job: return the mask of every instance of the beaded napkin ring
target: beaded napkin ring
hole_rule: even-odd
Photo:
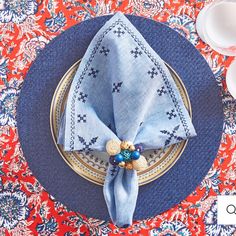
[[[147,161],[145,157],[141,155],[142,151],[143,151],[143,147],[141,144],[135,145],[134,146],[132,142],[126,141],[109,140],[106,145],[106,150],[107,152],[110,156],[109,160],[110,164],[114,165],[118,165],[120,167],[125,168],[129,170],[133,169],[137,171],[142,171],[146,169],[147,167]]]

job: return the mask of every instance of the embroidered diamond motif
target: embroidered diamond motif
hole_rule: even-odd
[[[166,114],[169,120],[173,119],[171,118],[176,118],[177,116],[174,109],[170,110],[172,111],[166,112]]]
[[[99,71],[100,70],[96,70],[93,68],[91,68],[89,74],[88,72],[88,76],[93,76],[91,77],[96,78]]]
[[[140,55],[142,55],[142,53],[137,46],[135,49],[130,51],[131,55],[132,53],[135,59],[136,58]]]
[[[100,53],[105,55],[106,57],[110,51],[109,49],[104,47],[103,45],[100,51]]]
[[[153,79],[157,74],[158,76],[158,73],[156,69],[156,68],[153,67],[152,69],[148,71],[148,75],[149,74],[151,79]]]
[[[122,27],[118,27],[117,30],[112,31],[114,32],[112,33],[117,34],[118,37],[122,37],[120,36],[125,34],[125,32],[120,28]]]
[[[83,102],[84,104],[86,102],[88,95],[83,93],[84,92],[80,92],[78,98],[78,100]]]
[[[177,141],[182,141],[183,139],[183,138],[176,135],[177,130],[178,130],[180,125],[177,126],[170,132],[166,130],[161,130],[160,132],[164,134],[168,135],[168,139],[166,139],[165,144],[165,146],[169,145],[171,143],[172,139],[175,139]]]
[[[87,122],[86,115],[86,114],[81,115],[80,113],[77,117],[78,117],[78,118],[77,122],[80,123],[86,123]]]
[[[114,92],[120,93],[121,85],[122,87],[123,82],[119,82],[117,83],[113,83],[113,86],[112,93],[116,93]]]
[[[157,92],[159,96],[163,96],[162,95],[167,93],[167,91],[166,91],[164,86],[162,86],[161,89],[157,89]]]
[[[89,151],[92,151],[91,146],[97,142],[98,137],[95,137],[93,138],[87,143],[84,138],[78,135],[78,138],[81,144],[83,144],[84,147],[83,147],[82,151],[85,151],[87,155],[88,152],[89,154]]]

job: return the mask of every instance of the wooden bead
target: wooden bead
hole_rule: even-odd
[[[147,161],[145,157],[141,155],[138,160],[134,160],[132,161],[133,169],[135,169],[137,171],[141,171],[145,170],[148,166]]]
[[[121,151],[120,145],[120,141],[116,140],[109,140],[106,145],[106,150],[109,155],[112,156],[119,154]]]
[[[129,170],[132,170],[133,168],[132,162],[127,162],[125,168]]]
[[[132,142],[128,141],[122,141],[120,145],[120,148],[124,150],[129,149],[129,147],[133,145]]]
[[[118,163],[119,167],[124,168],[126,164],[126,163],[122,161],[121,163],[120,161],[119,165]]]

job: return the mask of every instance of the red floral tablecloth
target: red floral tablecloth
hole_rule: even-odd
[[[147,235],[152,231],[152,235],[178,235],[182,236],[197,235],[236,235],[236,226],[223,226],[217,225],[216,204],[217,194],[236,194],[236,111],[236,103],[228,93],[225,83],[225,76],[226,70],[233,58],[218,54],[200,40],[196,32],[195,25],[196,16],[207,2],[188,0],[103,0],[46,0],[42,1],[36,0],[0,0],[0,235],[60,235],[68,236],[79,235]],[[214,72],[218,84],[222,89],[222,96],[224,107],[225,120],[221,146],[213,165],[206,177],[191,195],[175,207],[153,218],[137,222],[127,229],[119,229],[110,223],[90,218],[69,210],[47,193],[32,174],[23,155],[18,138],[16,119],[16,104],[24,78],[31,64],[47,43],[66,29],[84,20],[97,16],[113,13],[117,11],[147,17],[159,21],[164,22],[184,36],[201,52]]]

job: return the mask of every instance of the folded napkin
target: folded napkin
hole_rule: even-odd
[[[117,13],[102,27],[93,39],[88,48],[73,79],[64,113],[62,117],[58,138],[58,143],[63,145],[66,151],[78,150],[88,152],[92,150],[105,151],[107,142],[111,140],[118,142],[126,140],[135,145],[141,144],[143,150],[162,148],[189,138],[196,135],[193,125],[172,77],[162,60],[148,44],[143,37],[123,14]],[[118,227],[125,227],[131,224],[138,193],[138,180],[136,170],[121,167],[111,162],[108,168],[104,186],[104,195],[111,219]]]

